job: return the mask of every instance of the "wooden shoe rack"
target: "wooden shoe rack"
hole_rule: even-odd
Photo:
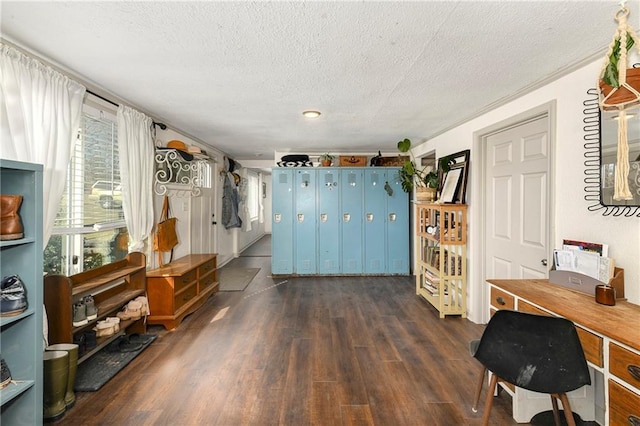
[[[68,277],[59,275],[53,275],[45,277],[44,284],[44,298],[49,324],[49,344],[66,343],[73,343],[74,335],[81,334],[93,328],[98,321],[110,317],[114,317],[129,301],[146,294],[146,256],[142,253],[134,252],[128,254],[125,259]],[[113,335],[98,338],[96,347],[86,352],[79,358],[78,363],[83,362],[96,352],[121,335],[135,333],[144,334],[146,330],[145,317],[139,319],[120,321],[120,332]],[[97,318],[89,321],[85,326],[73,327],[73,304],[88,295],[92,295],[98,311]]]

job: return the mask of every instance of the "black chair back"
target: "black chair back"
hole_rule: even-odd
[[[522,388],[541,393],[564,393],[591,384],[589,371],[581,344],[573,323],[565,318],[538,315],[506,310],[499,310],[493,315],[484,332],[477,350],[474,355],[485,367],[503,380]]]

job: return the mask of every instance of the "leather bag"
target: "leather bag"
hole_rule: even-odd
[[[156,231],[154,238],[153,250],[159,252],[158,256],[160,265],[162,265],[162,252],[173,251],[173,248],[178,244],[178,240],[176,230],[176,224],[177,218],[170,216],[169,198],[165,194],[160,220],[156,227]]]

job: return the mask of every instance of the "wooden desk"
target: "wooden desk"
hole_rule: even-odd
[[[595,372],[592,376],[592,386],[568,394],[573,407],[585,420],[595,420],[604,425],[640,425],[640,306],[619,300],[614,307],[596,303],[594,296],[574,291],[552,284],[547,280],[488,280],[491,292],[490,310],[509,309],[565,317],[575,323],[589,364]],[[528,423],[531,414],[550,409],[550,401],[546,397],[548,408],[544,408],[540,398],[525,398],[523,389],[511,387],[508,391],[513,395],[514,420]],[[584,398],[583,404],[578,402],[574,408],[574,398]],[[597,400],[604,402],[604,407],[599,407]]]
[[[202,306],[209,296],[218,291],[217,254],[192,254],[183,257],[161,267],[147,272],[147,289],[149,300],[150,314],[147,319],[149,324],[162,324],[166,329],[171,330],[178,326],[185,317]]]

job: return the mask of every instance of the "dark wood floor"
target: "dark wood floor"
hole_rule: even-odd
[[[271,279],[269,257],[239,257],[228,265],[236,267],[261,267],[260,272],[244,292],[225,292],[216,294],[197,312],[188,317],[175,331],[167,332],[155,325],[149,331],[160,334],[155,342],[98,392],[77,394],[77,404],[57,423],[75,425],[111,424],[120,425],[479,425],[482,412],[474,414],[470,409],[480,366],[468,353],[468,341],[481,335],[482,327],[457,317],[441,319],[430,305],[416,297],[411,277],[297,278]],[[503,392],[495,401],[491,419],[491,425],[512,425],[509,396]]]

